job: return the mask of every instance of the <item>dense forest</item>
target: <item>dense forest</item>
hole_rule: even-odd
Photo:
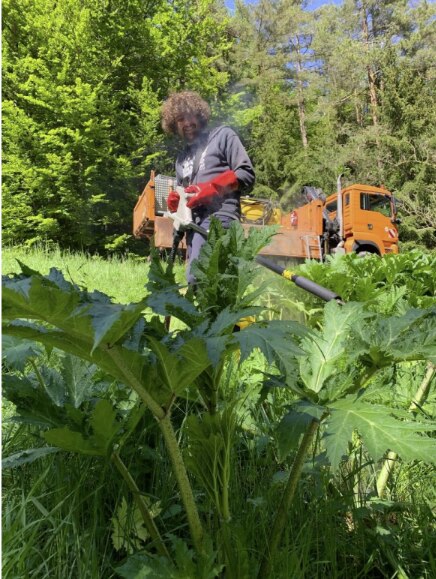
[[[199,91],[212,105],[215,123],[228,123],[238,131],[256,167],[257,184],[253,194],[292,203],[303,185],[315,185],[331,193],[338,173],[343,173],[347,182],[382,184],[395,193],[401,202],[403,246],[435,247],[436,202],[434,149],[435,121],[435,6],[424,0],[346,0],[340,5],[327,5],[310,12],[302,0],[260,0],[248,3],[239,1],[231,11],[219,0],[3,0],[3,239],[6,244],[31,245],[45,240],[63,247],[93,251],[135,250],[130,234],[132,210],[152,168],[163,173],[171,172],[177,142],[167,140],[159,125],[159,108],[169,93],[185,87]]]

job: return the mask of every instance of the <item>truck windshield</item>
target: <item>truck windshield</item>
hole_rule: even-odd
[[[364,210],[370,211],[374,211],[380,213],[385,216],[390,217],[391,215],[391,202],[389,197],[383,194],[361,193],[360,198],[360,208]]]
[[[334,201],[329,202],[325,207],[328,213],[333,213],[337,211],[337,200],[332,200]]]

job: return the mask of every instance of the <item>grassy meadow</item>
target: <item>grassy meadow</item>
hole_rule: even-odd
[[[2,274],[17,273],[21,270],[18,261],[45,275],[53,267],[62,271],[67,280],[91,291],[98,290],[105,293],[119,303],[128,303],[138,301],[143,298],[146,292],[144,288],[147,278],[149,266],[146,260],[137,260],[133,258],[115,256],[106,258],[100,256],[77,252],[62,251],[58,248],[46,247],[41,245],[32,249],[19,247],[4,247],[2,253]],[[182,266],[176,265],[176,277],[183,284],[184,275]]]

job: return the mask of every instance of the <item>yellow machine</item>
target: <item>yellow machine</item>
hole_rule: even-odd
[[[253,225],[264,225],[281,224],[282,212],[279,206],[270,200],[260,199],[256,199],[249,197],[241,197],[242,222]]]

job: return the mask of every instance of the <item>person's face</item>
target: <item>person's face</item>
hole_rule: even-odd
[[[194,115],[190,113],[186,113],[177,117],[176,122],[177,131],[178,135],[188,143],[192,143],[196,138],[201,130],[201,126],[198,118]]]

